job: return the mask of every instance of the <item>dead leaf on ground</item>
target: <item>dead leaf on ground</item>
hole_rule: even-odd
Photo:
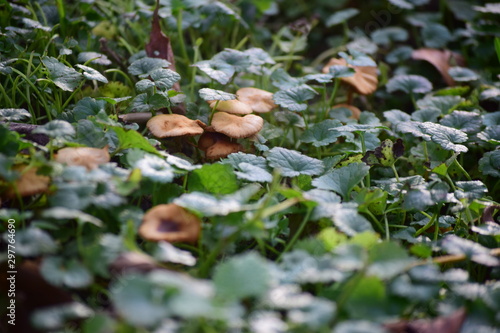
[[[427,48],[423,48],[412,51],[412,58],[416,60],[422,60],[426,61],[430,63],[439,71],[443,78],[446,83],[450,86],[454,86],[455,82],[449,74],[448,71],[451,66],[465,66],[465,61],[463,57],[459,54],[448,50],[442,50]]]

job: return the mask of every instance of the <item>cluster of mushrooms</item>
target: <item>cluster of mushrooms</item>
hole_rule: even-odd
[[[200,135],[198,142],[198,148],[204,152],[206,159],[215,160],[243,150],[243,146],[236,141],[237,139],[250,138],[257,134],[262,128],[264,123],[261,117],[252,113],[260,113],[269,112],[276,106],[273,100],[273,94],[257,88],[248,87],[239,89],[236,93],[238,99],[222,101],[208,101],[211,108],[217,111],[213,116],[209,125],[205,124],[199,120],[193,120],[179,114],[165,114],[154,116],[148,121],[146,126],[155,137],[160,138]]]

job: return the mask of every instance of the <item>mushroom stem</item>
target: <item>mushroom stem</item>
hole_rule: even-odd
[[[341,80],[338,78],[336,78],[335,81],[333,90],[329,100],[327,109],[324,116],[325,119],[328,118],[329,112],[332,105],[333,104],[339,88]]]

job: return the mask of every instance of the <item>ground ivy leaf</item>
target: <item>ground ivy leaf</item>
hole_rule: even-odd
[[[65,65],[57,60],[56,58],[50,57],[43,57],[42,60],[43,63],[46,67],[50,75],[50,79],[54,84],[60,88],[65,91],[73,91],[79,85],[83,78],[82,74],[79,73],[74,69]]]
[[[418,75],[397,75],[389,80],[386,85],[387,91],[391,93],[397,91],[402,91],[408,94],[413,93],[426,93],[432,91],[432,83],[426,78],[422,76]]]
[[[356,185],[368,174],[370,167],[364,163],[352,163],[346,166],[335,170],[313,180],[312,185],[320,189],[332,190],[341,195],[347,201],[351,192]]]
[[[301,140],[306,143],[312,143],[316,147],[324,146],[332,143],[336,141],[339,136],[341,136],[341,133],[337,131],[330,131],[331,127],[332,128],[338,127],[342,125],[339,120],[328,119],[321,122],[317,123],[310,127],[303,134]]]
[[[199,68],[203,72],[213,79],[222,84],[227,84],[235,73],[235,68],[231,65],[224,62],[209,60],[204,60],[206,61],[201,61],[194,64],[193,66]]]
[[[393,125],[396,125],[401,122],[406,122],[411,120],[411,115],[408,114],[400,110],[394,110],[384,111],[383,113],[385,118]]]
[[[293,88],[298,87],[304,84],[307,80],[306,78],[295,78],[290,76],[284,69],[280,68],[278,68],[270,76],[272,84],[282,90],[285,90]]]
[[[471,260],[480,264],[488,266],[498,266],[500,262],[495,256],[491,255],[489,249],[475,242],[465,239],[459,237],[454,235],[447,235],[443,240],[441,245],[445,251],[451,254],[465,255]]]
[[[217,90],[209,88],[203,88],[199,90],[199,94],[202,99],[206,101],[213,100],[220,100],[224,101],[228,100],[232,100],[236,99],[236,95],[235,94],[231,94],[220,90]]]
[[[337,11],[326,19],[326,26],[329,27],[337,25],[342,23],[359,14],[359,10],[355,8],[348,8],[346,9]]]
[[[82,52],[78,54],[78,62],[82,63],[86,63],[90,60],[92,61],[89,63],[106,66],[111,64],[111,62],[107,57],[106,55],[100,53],[94,52]]]
[[[74,65],[83,70],[83,75],[86,79],[90,80],[94,80],[105,83],[109,83],[108,82],[107,78],[98,71],[90,67],[79,64]]]
[[[270,287],[271,277],[267,262],[261,257],[253,252],[245,254],[234,256],[227,261],[220,264],[216,267],[213,279],[216,288],[217,294],[226,299],[233,300],[244,299],[250,297],[262,297]]]
[[[277,122],[283,123],[290,126],[294,126],[299,128],[303,128],[305,127],[305,123],[304,119],[301,115],[291,111],[276,111],[278,112],[274,112],[274,116]]]
[[[432,108],[436,108],[440,110],[442,114],[448,114],[453,108],[465,100],[459,96],[426,96],[426,97],[417,101],[417,106],[419,109]]]
[[[4,121],[10,122],[14,122],[22,120],[25,118],[31,118],[31,115],[27,110],[23,109],[6,108],[4,109],[0,109],[0,119]]]
[[[90,97],[85,97],[77,102],[73,110],[74,117],[76,121],[83,119],[85,119],[89,116],[93,116],[97,115],[100,111],[105,111],[106,102],[101,100],[96,100]]]
[[[494,151],[488,152],[484,154],[482,158],[479,161],[479,169],[482,173],[486,175],[490,175],[496,177],[500,177],[500,153],[499,149]]]
[[[120,127],[115,126],[110,128],[116,133],[119,141],[119,148],[122,149],[137,148],[156,155],[159,155],[158,151],[148,142],[146,138],[141,135],[141,134],[134,130],[127,130]]]
[[[166,59],[145,57],[134,61],[128,68],[128,72],[132,75],[136,75],[140,77],[145,77],[150,75],[150,73],[158,69],[167,67],[171,64]]]
[[[458,181],[455,183],[457,188],[462,191],[455,191],[455,196],[459,199],[465,198],[468,200],[480,199],[488,192],[488,188],[486,186],[482,181],[477,180],[475,181]]]
[[[479,234],[484,235],[492,236],[496,236],[500,235],[500,225],[496,223],[489,221],[488,221],[484,224],[476,226],[472,226],[471,230]]]
[[[345,132],[351,132],[376,133],[380,131],[380,129],[384,129],[386,130],[390,129],[386,127],[381,125],[356,124],[355,124],[350,124],[352,125],[346,125],[333,128],[329,129],[332,131]]]
[[[459,130],[433,123],[429,122],[424,122],[419,125],[427,134],[431,135],[431,140],[439,145],[443,148],[447,150],[452,150],[456,152],[467,152],[468,148],[466,146],[456,143],[461,143],[467,141],[468,137],[465,133]]]
[[[428,23],[422,28],[421,32],[422,38],[426,47],[433,48],[444,48],[448,42],[452,40],[452,36],[450,32],[447,27],[441,24],[435,23]]]
[[[414,111],[411,115],[411,120],[417,121],[420,122],[437,122],[438,117],[441,116],[441,112],[439,109],[435,108],[424,108],[426,109],[421,109]]]
[[[267,169],[267,163],[265,158],[264,157],[258,156],[252,154],[248,154],[241,152],[237,152],[239,153],[234,153],[229,155],[226,159],[222,160],[221,163],[228,164],[230,164],[234,168],[238,168],[239,164],[242,163],[248,163],[265,170]]]
[[[44,134],[52,138],[64,137],[71,136],[75,136],[75,130],[73,126],[69,122],[61,120],[53,120],[45,124],[36,128],[32,133],[40,134]]]
[[[253,65],[258,66],[260,66],[266,64],[275,64],[276,62],[267,52],[260,48],[253,47],[253,48],[248,49],[243,52],[244,54],[249,56],[249,59]]]
[[[283,107],[293,111],[303,111],[307,109],[306,101],[311,99],[315,96],[315,92],[307,85],[300,85],[302,86],[294,87],[289,89],[277,91],[273,96],[275,103]]]
[[[232,49],[226,48],[224,51],[220,52],[213,57],[212,61],[220,63],[224,63],[229,65],[233,67],[235,71],[240,72],[244,71],[249,68],[252,64],[249,55],[244,53],[244,52]]]
[[[39,256],[45,254],[49,254],[54,253],[57,249],[57,245],[50,235],[50,234],[43,230],[42,229],[31,226],[25,229],[19,230],[16,234],[16,249],[19,254],[25,257],[34,257]],[[6,243],[8,242],[7,233],[4,234],[4,239]]]
[[[373,59],[368,56],[365,53],[351,49],[349,50],[350,56],[348,55],[344,52],[339,52],[339,55],[347,61],[347,63],[353,66],[363,66],[376,67],[377,65]]]
[[[91,273],[80,263],[74,259],[69,261],[65,262],[62,257],[45,257],[40,267],[40,272],[45,279],[50,283],[56,286],[65,286],[71,288],[82,288],[91,284],[93,280]]]
[[[219,199],[209,194],[198,192],[190,192],[182,195],[174,200],[174,203],[199,213],[204,216],[225,216],[233,212],[239,212],[242,208],[241,203],[236,199],[229,197],[224,197]]]
[[[385,28],[381,28],[376,30],[371,33],[371,39],[376,43],[380,45],[389,46],[392,42],[396,42],[398,41],[402,42],[408,40],[408,31],[400,27],[387,27]]]
[[[450,67],[448,71],[448,72],[453,79],[454,81],[461,82],[466,82],[475,81],[479,79],[479,77],[475,72],[470,69],[462,67],[456,66],[454,67]]]
[[[286,177],[294,177],[301,174],[308,175],[317,175],[323,173],[324,166],[322,161],[312,158],[295,151],[279,147],[275,147],[270,150],[267,159],[270,166],[279,169],[282,175]]]
[[[481,116],[478,113],[466,111],[453,111],[452,113],[447,115],[441,119],[440,124],[444,126],[450,127],[464,132],[468,134],[476,133],[480,131],[482,124]]]
[[[392,242],[385,242],[374,245],[370,250],[369,259],[371,263],[368,269],[368,275],[374,275],[382,279],[389,279],[406,270],[408,267],[414,260],[410,258],[405,249],[401,247],[398,243]]]
[[[335,226],[341,231],[349,236],[353,236],[359,233],[367,232],[372,232],[373,228],[369,221],[361,215],[358,212],[357,206],[354,204],[337,203],[339,204],[331,204],[324,208],[328,210],[327,213],[332,220]]]
[[[249,163],[242,162],[238,164],[239,171],[235,171],[235,173],[238,178],[253,182],[272,182],[272,174],[265,170],[259,167]]]
[[[196,263],[196,258],[189,251],[185,251],[177,248],[169,243],[164,241],[160,241],[154,255],[155,258],[163,262],[168,262],[180,264],[188,266],[194,266]]]
[[[389,0],[390,3],[400,8],[405,9],[414,9],[415,6],[421,5],[425,4],[429,2],[429,0]]]
[[[216,194],[228,194],[238,190],[238,184],[234,173],[231,166],[226,164],[216,163],[214,164],[206,164],[202,166],[202,168],[194,170],[189,174],[188,183],[188,187],[190,191],[210,192]]]

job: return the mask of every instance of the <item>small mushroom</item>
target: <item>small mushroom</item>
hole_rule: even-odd
[[[229,138],[225,135],[221,133],[205,131],[199,138],[198,143],[198,148],[203,151],[205,151],[210,147],[220,140],[224,140],[229,141]]]
[[[213,108],[215,107],[216,110],[234,114],[248,114],[252,113],[252,109],[251,106],[238,100],[228,100],[224,101],[220,100],[222,101],[213,101],[210,103],[210,107]]]
[[[250,114],[242,117],[223,112],[218,112],[214,114],[211,125],[216,132],[222,133],[232,138],[247,138],[253,136],[261,130],[263,126],[263,119],[259,116]]]
[[[362,95],[367,95],[372,94],[376,90],[378,85],[377,68],[370,66],[355,66],[349,65],[345,59],[332,58],[323,69],[322,68],[323,73],[328,73],[331,66],[336,65],[346,66],[354,68],[355,72],[354,76],[339,78],[344,82],[348,84],[358,93]]]
[[[20,176],[11,187],[7,189],[5,193],[5,197],[10,198],[16,198],[17,192],[23,197],[43,193],[47,191],[50,183],[50,178],[46,176],[36,174],[38,170],[36,167],[29,167],[26,165],[18,165],[11,168],[15,171],[19,172]]]
[[[442,50],[427,48],[423,48],[412,51],[412,58],[416,60],[423,60],[428,62],[434,66],[440,73],[446,83],[450,86],[454,86],[455,82],[448,72],[450,65],[451,60],[456,63],[452,65],[457,65],[464,66],[465,62],[464,58],[460,55],[456,53],[452,52],[448,50]]]
[[[238,90],[235,94],[238,96],[238,100],[250,106],[254,112],[260,113],[264,113],[269,112],[278,106],[274,102],[272,93],[261,89],[250,87],[246,87]]]
[[[199,120],[192,120],[182,115],[174,114],[163,114],[152,117],[147,123],[146,126],[154,136],[158,138],[199,135],[203,133],[205,124]]]
[[[98,165],[108,163],[110,160],[110,156],[108,150],[108,146],[101,149],[97,148],[85,147],[73,147],[63,148],[58,151],[55,158],[57,162],[64,163],[68,165],[77,166],[85,166],[89,170],[94,169],[98,167]]]
[[[333,105],[332,109],[339,108],[346,108],[350,110],[352,115],[351,116],[350,118],[359,120],[360,114],[361,114],[361,110],[355,106],[348,104],[338,104],[334,106]]]
[[[216,160],[222,158],[224,158],[233,153],[243,151],[243,146],[237,143],[224,140],[219,140],[207,149],[205,153],[206,158],[212,160]]]
[[[183,242],[188,242],[193,243],[198,240],[201,228],[201,222],[199,218],[182,207],[175,204],[161,204],[149,209],[144,216],[138,231],[141,236],[145,239],[152,241]]]

